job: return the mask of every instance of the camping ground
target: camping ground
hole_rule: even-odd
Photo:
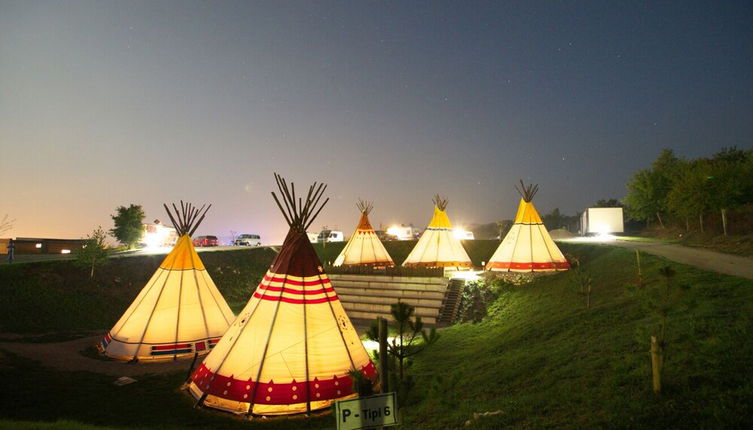
[[[663,393],[656,396],[652,391],[647,339],[660,320],[630,285],[636,283],[635,252],[603,245],[562,244],[564,253],[578,258],[593,280],[592,308],[587,309],[574,284],[572,271],[539,278],[531,284],[499,287],[499,296],[489,305],[487,317],[479,324],[460,324],[440,330],[440,340],[418,356],[410,370],[417,384],[407,398],[400,399],[403,428],[462,428],[469,419],[472,428],[614,427],[711,427],[744,428],[753,425],[753,386],[749,370],[753,355],[753,281],[699,270],[644,254],[641,259],[646,289],[660,287],[658,269],[669,264],[677,273],[674,280],[684,293],[670,309]],[[0,283],[3,287],[0,373],[5,389],[0,400],[0,426],[19,429],[22,423],[52,422],[48,428],[80,428],[82,424],[115,428],[334,428],[333,416],[325,413],[309,419],[298,417],[247,422],[223,413],[193,409],[193,399],[179,389],[187,370],[137,376],[134,384],[116,388],[113,376],[85,370],[60,371],[47,364],[9,351],[9,332],[18,333],[13,342],[55,342],[103,331],[118,317],[158,264],[161,257],[114,258],[89,284],[85,273],[64,261],[0,267]],[[209,253],[201,255],[212,277],[235,311],[241,306],[275,254],[269,248]],[[474,262],[492,251],[497,242],[476,241],[468,250]],[[385,245],[398,263],[406,255],[411,243],[389,241]],[[341,244],[328,244],[324,250],[317,248],[323,261],[340,251]],[[474,413],[502,412],[473,419]]]

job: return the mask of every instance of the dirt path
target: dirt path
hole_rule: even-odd
[[[740,277],[749,279],[753,279],[753,258],[731,255],[697,248],[693,248],[679,245],[655,242],[640,242],[619,240],[604,243],[610,245],[635,249],[666,258],[673,261],[694,266],[706,270]]]
[[[37,361],[43,366],[62,371],[87,371],[119,377],[124,376],[135,376],[147,374],[158,374],[182,371],[187,373],[192,361],[191,359],[156,363],[140,363],[130,364],[117,361],[102,360],[88,357],[81,354],[81,351],[87,349],[101,340],[101,335],[97,335],[63,342],[45,343],[10,342],[0,342],[0,349]],[[197,362],[197,367],[201,360],[201,356]]]

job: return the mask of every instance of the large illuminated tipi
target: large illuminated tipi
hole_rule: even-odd
[[[98,346],[107,356],[123,360],[157,360],[172,359],[199,354],[205,354],[211,350],[225,332],[234,319],[234,315],[207,272],[195,250],[190,237],[204,218],[211,205],[197,209],[191,205],[181,202],[180,210],[173,204],[174,214],[164,205],[180,237],[172,250],[166,257],[149,281],[112,329],[106,335]]]
[[[472,263],[460,240],[456,238],[450,221],[445,211],[448,201],[437,194],[433,200],[435,205],[432,219],[428,226],[411,252],[402,265],[408,267],[434,267],[457,268],[472,268]]]
[[[279,253],[247,304],[217,345],[191,377],[188,389],[197,400],[197,404],[246,415],[276,415],[300,413],[328,407],[336,400],[354,396],[349,371],[361,371],[366,377],[374,378],[376,370],[343,308],[306,234],[306,230],[327,201],[319,203],[326,186],[314,183],[309,189],[305,200],[296,197],[294,184],[289,188],[285,180],[274,174],[284,205],[272,194],[291,228]]]
[[[377,236],[370,223],[368,216],[373,208],[372,202],[358,200],[357,207],[361,213],[359,223],[355,231],[335,261],[333,266],[359,266],[382,267],[394,267],[394,262]]]
[[[530,185],[526,187],[521,180],[521,188],[516,190],[522,195],[513,225],[487,264],[485,269],[495,271],[530,272],[569,270],[570,266],[560,250],[551,238],[532,202],[534,196],[538,190],[538,185]]]

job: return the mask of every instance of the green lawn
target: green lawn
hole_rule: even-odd
[[[591,309],[587,309],[572,283],[573,272],[541,277],[531,284],[503,289],[484,323],[459,325],[441,330],[440,340],[418,357],[410,370],[418,385],[408,397],[399,399],[404,429],[435,429],[458,428],[475,413],[502,410],[503,414],[478,418],[470,428],[527,428],[572,427],[595,428],[750,428],[753,424],[753,291],[753,281],[701,271],[642,254],[643,271],[651,289],[659,286],[658,268],[669,263],[677,271],[676,282],[689,288],[671,311],[663,393],[658,397],[651,392],[648,338],[658,327],[658,319],[626,285],[636,280],[634,251],[606,246],[562,244],[562,251],[578,257],[595,282]],[[86,372],[58,372],[10,354],[0,354],[0,428],[77,428],[79,424],[120,428],[334,428],[333,417],[241,421],[227,414],[193,409],[190,397],[178,389],[186,374],[140,376],[138,383],[122,387],[112,386],[113,377]],[[108,326],[116,320],[159,263],[160,257],[136,257],[111,262],[92,284],[68,262],[40,263],[0,267],[0,319],[4,331],[71,332]],[[214,280],[236,309],[243,304],[275,255],[271,250],[258,249],[201,254]],[[474,261],[487,258],[496,246],[496,241],[475,241],[468,251]],[[411,246],[404,242],[386,243],[398,263],[398,247],[407,254]],[[328,244],[321,256],[336,255],[342,244]],[[62,423],[36,427],[38,421]]]

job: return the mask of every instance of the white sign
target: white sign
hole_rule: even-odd
[[[336,402],[336,408],[337,430],[354,430],[380,426],[392,426],[398,424],[397,419],[396,397],[394,392],[381,394],[368,397],[345,400]]]

